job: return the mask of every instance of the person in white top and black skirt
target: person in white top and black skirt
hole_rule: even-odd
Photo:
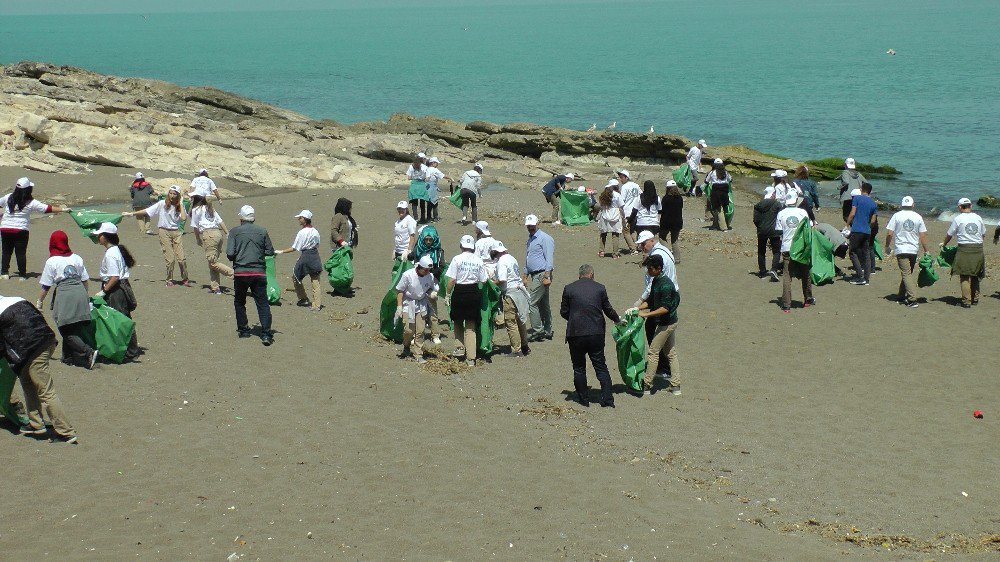
[[[291,253],[297,251],[301,253],[294,266],[292,278],[298,298],[297,306],[308,307],[315,312],[321,310],[322,292],[320,282],[320,273],[324,270],[317,250],[320,243],[320,234],[312,225],[312,212],[308,210],[303,210],[295,216],[301,227],[294,240],[292,246],[286,249],[276,251],[275,254]],[[313,298],[311,302],[308,297],[303,282],[307,275],[311,280]]]
[[[92,235],[97,236],[98,243],[106,248],[99,272],[102,282],[102,287],[96,296],[104,298],[108,305],[131,319],[131,314],[137,307],[137,301],[129,281],[130,269],[136,262],[127,248],[119,243],[118,229],[113,223],[102,223],[98,230],[92,231]],[[125,355],[125,362],[137,359],[141,353],[137,340],[137,329],[133,333]]]
[[[478,346],[476,335],[480,318],[481,300],[481,291],[478,284],[487,282],[485,263],[474,253],[475,241],[471,235],[464,235],[460,241],[462,253],[452,259],[445,274],[449,277],[448,287],[450,316],[454,324],[456,342],[455,357],[461,357],[465,355],[468,366],[474,366]]]

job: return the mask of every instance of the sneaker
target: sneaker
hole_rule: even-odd
[[[223,292],[220,287],[220,289],[211,290],[210,289],[209,294],[217,295],[221,295],[224,293]]]
[[[99,353],[96,349],[91,356],[88,363],[88,369],[93,369],[95,365]]]
[[[526,356],[530,354],[531,352],[530,348],[526,345],[523,345],[522,348],[522,352],[524,356]]]
[[[457,348],[452,352],[453,357],[460,358],[465,356],[465,352],[464,348]]]
[[[673,385],[668,388],[668,390],[671,395],[677,396],[681,395],[681,387],[678,385]]]
[[[804,301],[804,307],[809,308],[807,307],[814,306],[816,303],[815,298],[810,297]]]
[[[413,355],[410,349],[408,348],[404,348],[400,354],[399,353],[398,358],[402,359],[406,359],[412,357]]]
[[[857,279],[850,281],[851,284],[859,286],[865,286],[869,284],[868,282],[863,279]]]
[[[600,404],[602,408],[615,408],[615,406],[614,402],[603,402]]]
[[[270,334],[266,334],[260,337],[263,345],[265,346],[269,346],[273,344],[273,338]]]
[[[4,275],[0,275],[0,279],[5,280],[9,280],[10,278],[11,277],[7,274],[2,274]]]
[[[442,342],[440,337],[436,335],[435,335],[432,340],[435,345],[440,345]]]
[[[967,308],[965,309],[971,308],[971,305],[972,304],[963,302],[964,303],[961,303],[962,308]]]
[[[310,306],[309,310],[312,312],[313,312],[317,313],[321,311],[322,306],[317,307],[315,306]]]
[[[779,281],[779,277],[777,272],[773,270],[769,270],[766,274],[770,275],[771,279],[774,283]]]
[[[238,330],[238,337],[242,339],[243,338],[248,338],[252,335],[250,331],[248,330]]]
[[[38,437],[46,435],[48,432],[47,428],[34,428],[30,426],[23,426],[19,428],[20,434],[33,437]]]
[[[647,388],[642,391],[642,395],[644,396],[648,396],[653,394],[653,390],[648,388]]]
[[[782,307],[782,312],[788,314],[786,313],[790,313],[790,308],[784,307]]]
[[[180,284],[184,286],[189,288],[193,286],[193,284],[188,280],[183,280]]]
[[[146,230],[146,234],[149,235],[154,235],[155,233],[151,230]]]
[[[421,356],[422,357],[418,357],[416,361],[419,364],[423,364],[427,363],[427,359],[425,357]]]
[[[312,302],[308,299],[301,299],[297,301],[296,306],[303,307],[310,307]]]
[[[561,225],[562,223],[562,222],[557,220],[552,222],[553,225]]]
[[[904,303],[906,307],[911,308],[917,308],[919,305],[917,301],[912,301]]]
[[[664,380],[669,380],[669,374],[666,372],[657,372],[655,376],[656,376]]]
[[[475,367],[476,363],[477,362],[473,359],[468,359],[466,362],[467,366],[471,367]]]
[[[59,442],[69,444],[78,444],[78,437],[74,435],[75,436],[67,436],[57,435],[49,440],[52,443],[57,443]]]
[[[167,288],[168,287],[173,287],[175,284],[173,280],[167,280],[165,284]]]

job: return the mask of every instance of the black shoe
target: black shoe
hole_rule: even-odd
[[[270,334],[266,334],[260,337],[263,345],[265,346],[269,346],[273,344],[273,338]]]
[[[780,280],[779,277],[778,272],[774,270],[767,271],[770,276],[772,282],[777,282]]]
[[[301,300],[297,301],[296,306],[303,307],[311,307],[311,301],[308,299],[299,299]]]
[[[590,401],[580,400],[578,402],[581,406],[588,407],[590,406]]]
[[[238,330],[238,337],[241,338],[250,338],[252,335],[250,331],[248,330]]]
[[[615,408],[615,406],[614,402],[603,402],[600,404],[602,408]]]
[[[545,335],[544,334],[543,339],[548,340],[552,340],[554,337],[553,333],[549,333]]]

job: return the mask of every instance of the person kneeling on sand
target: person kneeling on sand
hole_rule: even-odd
[[[238,335],[241,339],[251,337],[246,310],[246,300],[248,291],[255,301],[261,327],[261,341],[267,347],[273,343],[270,306],[266,291],[267,287],[265,257],[275,254],[268,232],[263,228],[255,224],[255,209],[249,205],[245,205],[238,211],[241,224],[231,230],[226,249],[227,258],[233,263],[234,275],[234,303]]]
[[[397,306],[394,321],[402,319],[404,323],[403,340],[403,350],[400,358],[415,356],[418,363],[426,363],[423,351],[426,324],[430,315],[430,301],[437,299],[439,286],[431,270],[434,264],[432,258],[427,254],[417,260],[416,267],[404,272],[395,288]],[[416,351],[411,353],[411,346]]]
[[[675,330],[678,318],[677,311],[680,301],[680,294],[668,276],[662,275],[664,264],[661,255],[650,255],[643,263],[647,271],[647,275],[653,279],[650,295],[637,306],[639,316],[646,319],[647,324],[654,325],[654,331],[648,346],[646,359],[647,363],[643,384],[643,393],[647,395],[652,394],[654,377],[661,369],[660,360],[664,355],[669,365],[668,390],[674,395],[681,395],[680,376],[675,344]]]

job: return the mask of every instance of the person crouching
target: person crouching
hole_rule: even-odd
[[[431,271],[433,260],[429,255],[424,255],[418,261],[415,268],[404,272],[395,288],[397,292],[396,299],[397,304],[395,321],[402,319],[404,323],[403,340],[403,350],[400,358],[415,356],[418,363],[425,363],[423,344],[425,337],[425,330],[430,310],[430,301],[437,298],[439,286]]]

